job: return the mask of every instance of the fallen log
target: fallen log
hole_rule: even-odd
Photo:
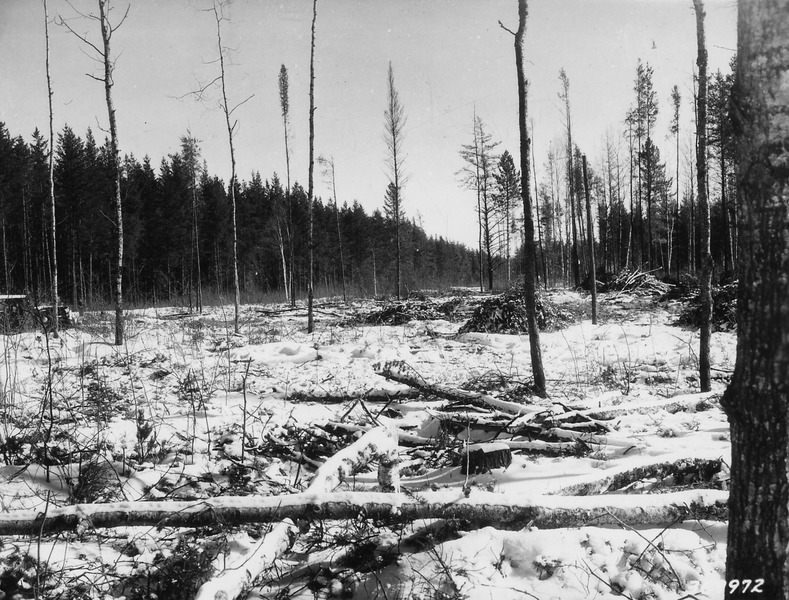
[[[486,408],[492,408],[516,415],[526,414],[543,410],[543,408],[499,399],[482,393],[457,388],[440,384],[430,384],[416,374],[413,368],[408,365],[403,361],[387,361],[383,363],[377,363],[373,366],[375,373],[392,381],[404,384],[419,390],[424,393],[448,400],[467,403]]]
[[[355,425],[330,421],[323,423],[316,423],[316,426],[329,433],[345,435],[359,433],[365,433],[373,429],[371,426]],[[399,444],[405,446],[433,446],[437,444],[436,440],[422,436],[417,435],[404,432],[398,428],[397,431],[397,436]]]
[[[253,550],[239,558],[233,566],[226,567],[220,575],[204,583],[197,592],[194,600],[214,600],[218,599],[231,600],[237,598],[250,588],[257,576],[268,568],[278,558],[290,549],[298,531],[292,520],[287,519],[275,525],[269,533],[257,544]]]
[[[721,395],[717,391],[698,394],[690,394],[664,399],[628,402],[612,406],[573,411],[556,415],[552,418],[557,421],[567,420],[579,416],[602,420],[611,420],[623,414],[651,414],[660,409],[670,413],[685,411],[697,412],[709,409],[712,405],[713,401]]]
[[[220,497],[194,502],[134,502],[76,505],[49,509],[46,516],[36,510],[16,511],[0,514],[0,535],[42,535],[75,530],[82,527],[105,528],[129,526],[184,527],[232,526],[285,520],[336,520],[364,518],[395,522],[409,522],[419,519],[457,519],[468,528],[493,526],[503,529],[519,529],[528,525],[548,529],[592,525],[659,525],[686,519],[727,520],[728,491],[696,489],[664,494],[588,496],[560,496],[542,495],[513,497],[504,494],[472,490],[467,498],[461,490],[414,493],[356,492],[304,493],[270,497],[258,496]]]
[[[332,491],[346,479],[371,462],[377,460],[379,464],[378,478],[380,487],[386,491],[399,491],[397,435],[393,430],[385,427],[377,427],[367,432],[355,442],[337,453],[318,468],[305,494],[315,496]],[[232,600],[240,596],[263,571],[271,565],[273,561],[289,549],[295,540],[295,528],[290,518],[275,527],[256,544],[249,557],[243,555],[236,563],[224,568],[220,574],[203,584],[194,600]]]
[[[722,458],[692,458],[684,456],[675,460],[650,461],[644,460],[634,465],[630,464],[606,470],[601,475],[592,475],[572,484],[567,485],[550,493],[557,495],[584,496],[602,494],[611,491],[619,490],[633,483],[650,478],[671,478],[672,485],[681,485],[698,481],[709,482],[721,470],[723,463]]]

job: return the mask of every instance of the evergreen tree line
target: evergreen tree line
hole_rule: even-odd
[[[587,175],[595,226],[590,235],[587,225],[582,150],[572,142],[568,78],[562,70],[560,99],[565,102],[567,139],[552,143],[539,174],[535,168],[534,212],[537,253],[537,278],[544,284],[578,287],[588,279],[590,261],[588,235],[594,236],[598,279],[625,269],[647,269],[663,277],[678,279],[682,273],[696,273],[701,266],[700,223],[695,175],[695,131],[680,129],[682,109],[695,111],[695,97],[684,102],[676,85],[667,98],[671,111],[670,129],[660,132],[655,125],[661,104],[653,85],[653,69],[646,63],[638,62],[634,84],[634,100],[620,131],[606,135],[602,156],[590,157]],[[496,155],[496,146],[480,117],[475,114],[472,143],[462,146],[460,153],[466,165],[459,173],[461,185],[476,192],[479,233],[477,274],[480,287],[505,286],[522,275],[522,210],[515,198],[520,197],[520,176],[508,151]],[[734,75],[719,71],[708,78],[708,174],[707,189],[711,207],[711,252],[718,278],[731,277],[736,263],[737,235],[733,146],[734,133],[729,114],[728,102]],[[664,154],[673,156],[669,164]]]
[[[233,294],[232,231],[229,188],[201,162],[198,142],[190,136],[182,137],[180,152],[162,159],[156,170],[147,156],[141,162],[129,154],[123,158],[121,186],[124,226],[124,299],[132,304],[177,303],[201,306],[203,293],[225,298]],[[108,142],[98,143],[89,129],[83,139],[67,126],[57,135],[54,166],[60,298],[75,307],[108,304],[112,296],[113,196]],[[274,173],[268,181],[255,172],[249,181],[239,182],[236,188],[240,287],[248,300],[272,293],[293,299],[306,293],[308,278],[308,193],[296,182],[289,191]],[[0,287],[6,293],[29,293],[37,302],[51,300],[51,251],[48,233],[51,226],[48,205],[48,142],[36,129],[29,144],[20,136],[13,137],[0,122]],[[317,199],[313,202],[314,224],[315,285],[322,294],[336,295],[345,287],[356,295],[381,295],[395,292],[395,241],[393,221],[377,210],[368,215],[358,201],[340,206]],[[461,244],[427,234],[412,221],[404,220],[399,224],[404,288],[408,290],[470,284],[477,278],[474,253]]]

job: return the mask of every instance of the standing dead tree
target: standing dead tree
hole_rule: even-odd
[[[518,0],[519,25],[516,33],[509,30],[499,21],[500,26],[515,36],[515,51],[519,108],[520,159],[522,183],[521,188],[524,218],[524,255],[525,259],[524,294],[527,322],[529,330],[530,351],[535,393],[542,397],[547,396],[546,382],[542,360],[536,313],[536,292],[535,288],[536,270],[536,252],[534,240],[534,227],[531,204],[529,174],[530,174],[529,155],[530,142],[527,125],[528,119],[528,83],[525,72],[524,48],[528,9],[527,0]]]
[[[225,49],[222,43],[221,24],[226,19],[223,12],[224,4],[215,0],[211,9],[214,15],[216,23],[217,47],[219,55],[220,73],[219,80],[221,84],[221,99],[220,104],[225,117],[229,144],[231,164],[230,194],[233,241],[234,304],[234,332],[239,334],[240,288],[238,270],[238,251],[237,216],[235,191],[236,187],[236,166],[233,135],[236,128],[237,122],[231,123],[231,116],[240,104],[231,109],[228,104],[227,95],[225,60]]]
[[[56,236],[57,231],[55,197],[54,174],[54,135],[53,94],[50,67],[50,47],[49,28],[48,5],[47,0],[43,0],[46,49],[46,75],[48,95],[49,127],[48,167],[49,189],[49,198],[51,215],[50,242],[52,250],[51,271],[51,276],[53,311],[51,328],[54,334],[57,335],[59,320],[59,304]]]
[[[597,304],[596,271],[593,223],[589,185],[587,169],[587,161],[585,153],[582,157],[582,165],[587,216],[587,228],[590,263],[589,274],[590,280],[591,294],[592,324],[597,324]]]
[[[111,37],[123,24],[129,13],[130,6],[128,6],[123,16],[114,27],[110,20],[111,4],[110,0],[98,0],[99,15],[78,13],[83,17],[99,22],[101,33],[101,45],[95,44],[88,39],[87,35],[76,32],[66,20],[59,18],[58,23],[63,26],[92,50],[103,67],[103,76],[87,75],[104,84],[106,102],[108,113],[110,137],[110,150],[109,154],[115,209],[116,243],[116,257],[114,278],[115,314],[115,345],[120,346],[124,341],[123,300],[123,218],[120,179],[121,173],[120,156],[115,108],[112,96],[112,89],[114,85],[114,77],[115,62],[111,57]]]
[[[308,217],[309,221],[308,238],[309,253],[308,300],[308,333],[312,333],[314,329],[314,209],[313,205],[314,199],[314,116],[315,109],[314,98],[315,63],[314,59],[315,49],[315,38],[317,11],[317,0],[313,0],[313,11],[311,29],[310,64],[309,105],[309,156],[308,179]]]
[[[566,122],[567,148],[567,169],[568,203],[570,206],[570,214],[572,234],[571,264],[574,286],[579,288],[581,283],[580,276],[580,265],[578,245],[578,236],[576,218],[576,211],[575,188],[573,158],[573,149],[569,92],[569,80],[564,69],[561,69],[559,76],[562,87],[559,96],[564,105]]]
[[[236,192],[237,182],[234,137],[238,122],[230,120],[235,111],[251,99],[253,94],[231,107],[228,101],[227,90],[225,56],[229,49],[223,45],[222,36],[222,23],[228,20],[224,13],[226,2],[219,0],[213,0],[212,6],[204,11],[212,13],[216,26],[216,36],[220,73],[212,80],[188,94],[198,101],[204,101],[210,90],[218,85],[220,94],[219,107],[224,115],[228,138],[231,164],[231,176],[229,186],[229,194],[231,202],[231,220],[233,240],[233,253],[234,313],[234,332],[239,333],[240,289],[238,270],[238,246]]]
[[[342,288],[343,302],[347,302],[347,295],[345,275],[343,246],[339,206],[337,199],[335,165],[333,157],[328,158],[320,156],[317,161],[323,168],[323,173],[331,186],[332,192],[332,197],[334,206],[338,240],[338,246],[340,265],[341,284]]]
[[[701,392],[710,391],[711,381],[710,349],[712,312],[712,259],[710,249],[710,210],[707,191],[707,56],[705,37],[704,20],[705,14],[703,0],[694,0],[697,34],[697,60],[699,85],[697,103],[697,148],[696,157],[699,215],[701,226],[701,276],[700,280],[701,300],[701,317],[699,363]]]

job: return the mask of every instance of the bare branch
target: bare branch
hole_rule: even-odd
[[[228,113],[232,115],[234,111],[246,103],[254,97],[254,94],[251,94],[249,97],[235,105]]]
[[[500,27],[515,37],[516,33],[504,25],[500,19],[498,22],[498,23]]]
[[[119,22],[115,27],[110,26],[109,29],[109,36],[111,37],[112,34],[122,26],[128,16],[130,9],[130,4],[128,4],[124,15]]]
[[[69,25],[67,21],[60,16],[58,16],[55,23],[59,26],[65,27],[69,32],[80,40],[84,43],[89,46],[101,57],[105,56],[104,55],[103,51],[98,48],[97,46],[87,39],[86,35],[82,35],[78,33]]]

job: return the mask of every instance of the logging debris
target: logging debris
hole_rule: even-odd
[[[638,269],[633,271],[629,270],[624,270],[618,273],[601,286],[598,291],[603,292],[626,292],[637,295],[644,296],[652,295],[657,296],[662,296],[666,294],[674,287],[672,284],[663,282],[659,280],[650,272],[644,271]]]
[[[368,325],[401,325],[412,321],[443,320],[455,321],[467,314],[468,310],[467,302],[460,298],[451,298],[444,301],[438,301],[431,299],[418,299],[410,298],[402,301],[388,302],[373,310],[351,318],[348,324],[353,325],[361,324]]]
[[[736,324],[737,294],[738,282],[734,281],[725,285],[713,287],[712,292],[713,303],[712,320],[713,331],[734,331]],[[687,304],[680,314],[677,320],[677,325],[697,328],[701,326],[701,306],[700,293],[697,289],[687,300]]]
[[[477,306],[472,315],[460,328],[459,333],[477,332],[482,333],[494,333],[517,334],[528,332],[528,326],[524,294],[521,286],[495,296],[485,299]],[[535,297],[538,329],[545,331],[559,330],[574,322],[575,318],[573,314],[565,308],[560,307],[538,293]]]

